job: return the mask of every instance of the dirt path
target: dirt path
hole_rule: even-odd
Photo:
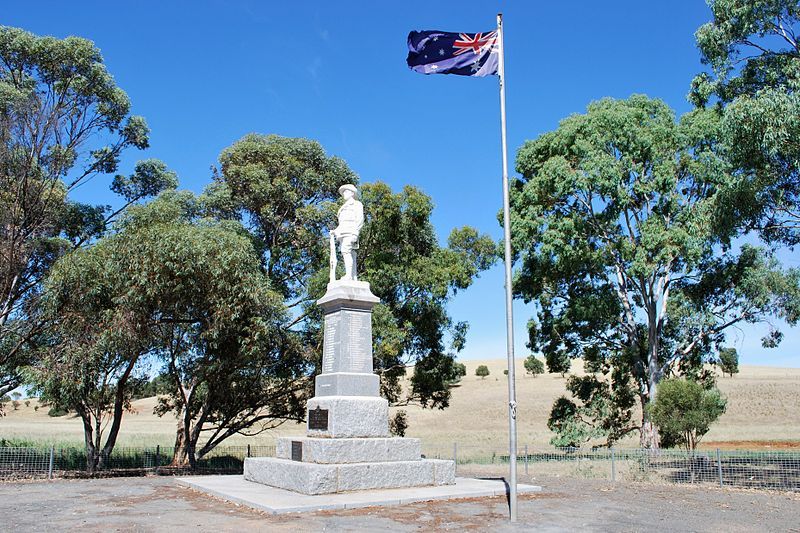
[[[637,484],[575,479],[526,479],[519,480],[543,485],[543,493],[521,496],[519,504],[519,521],[515,528],[507,523],[507,503],[505,498],[478,499],[410,504],[405,506],[271,516],[213,498],[177,485],[172,478],[163,477],[0,483],[0,531],[142,531],[373,531],[428,531],[432,530],[491,531],[562,531],[567,530],[600,531],[800,531],[800,494],[777,493],[670,485]]]

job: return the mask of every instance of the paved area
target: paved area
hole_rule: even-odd
[[[519,481],[542,486],[542,492],[522,495],[519,501],[519,522],[512,526],[507,521],[507,502],[505,496],[413,503],[407,505],[272,515],[228,502],[179,485],[174,478],[165,477],[70,480],[0,483],[0,531],[161,532],[186,531],[198,532],[323,531],[463,531],[695,531],[728,532],[753,531],[800,531],[800,494],[716,488],[711,486],[658,485],[558,478],[533,478],[522,475]],[[471,474],[462,467],[458,473],[464,477]],[[484,468],[472,475],[487,475]]]
[[[243,480],[243,476],[193,476],[175,480],[180,484],[223,499],[273,514],[327,510],[353,509],[374,506],[391,506],[424,501],[485,497],[505,496],[507,491],[505,482],[501,479],[456,478],[456,485],[375,490],[324,495],[306,495]],[[541,491],[541,487],[522,484],[518,484],[518,494]]]

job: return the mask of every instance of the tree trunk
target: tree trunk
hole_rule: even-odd
[[[642,448],[653,449],[658,449],[659,447],[658,429],[652,421],[645,419],[642,424],[640,439],[640,445]]]
[[[194,425],[188,433],[188,440],[187,444],[188,452],[188,459],[190,466],[193,470],[197,468],[197,463],[196,448],[202,432],[202,429],[206,419],[208,411],[208,402],[206,401],[201,408],[194,423]]]
[[[174,447],[174,452],[171,465],[176,467],[185,466],[188,460],[187,455],[187,448],[186,433],[184,430],[184,425],[182,419],[178,424],[176,433],[176,437]]]
[[[659,449],[658,429],[652,421],[648,413],[648,406],[655,401],[660,369],[658,363],[659,340],[658,335],[658,330],[655,318],[654,310],[650,315],[648,338],[648,359],[647,382],[647,392],[646,396],[641,396],[643,416],[640,437],[640,444],[642,448],[653,449]]]
[[[640,447],[648,449],[659,449],[659,441],[658,428],[650,418],[648,411],[649,405],[654,401],[656,392],[657,385],[651,375],[649,379],[648,395],[640,395],[640,399],[642,408],[642,423],[640,433]]]
[[[193,470],[196,466],[196,461],[195,450],[201,434],[202,426],[206,416],[206,405],[202,406],[199,413],[196,415],[197,419],[193,422],[191,415],[184,404],[176,432],[175,449],[172,462],[172,466],[185,466],[188,464]]]
[[[117,381],[112,418],[112,423],[107,436],[105,444],[100,455],[100,466],[104,467],[114,448],[121,426],[121,422],[124,413],[125,397],[127,382],[136,364],[138,357],[133,357],[129,362],[123,374]]]
[[[174,357],[170,365],[170,372],[174,379],[177,389],[181,396],[182,401],[176,431],[176,435],[173,458],[171,464],[173,466],[186,466],[189,462],[189,456],[188,452],[190,443],[191,417],[189,411],[189,406],[193,399],[196,384],[192,383],[189,387],[185,387],[181,380],[179,375],[176,371]]]
[[[86,455],[86,470],[91,473],[95,472],[98,467],[98,459],[97,448],[94,443],[94,431],[91,418],[88,411],[79,405],[76,409],[82,420],[84,428],[84,435]]]

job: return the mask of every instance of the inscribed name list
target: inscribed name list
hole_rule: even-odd
[[[324,323],[323,360],[323,364],[322,373],[331,373],[335,371],[334,366],[334,360],[340,344],[339,326],[340,322],[340,317],[338,313],[332,313],[325,316]]]
[[[371,373],[371,326],[370,322],[371,318],[368,313],[352,311],[347,311],[348,325],[348,334],[349,361],[348,370],[355,372]]]

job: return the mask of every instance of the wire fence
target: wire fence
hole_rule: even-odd
[[[589,449],[567,448],[532,448],[524,446],[517,451],[518,471],[538,477],[554,477],[558,476],[626,481],[635,481],[689,484],[711,484],[723,487],[732,487],[800,491],[800,451],[757,451],[716,449],[689,451],[673,449],[605,448]],[[425,447],[422,454],[430,458],[455,459],[457,466],[465,465],[476,467],[478,472],[483,465],[508,465],[509,459],[508,450],[489,450],[479,447],[454,443],[451,447]]]
[[[518,450],[518,472],[537,477],[557,476],[629,481],[704,484],[734,487],[800,491],[800,451],[761,451],[699,450],[692,452],[670,449],[653,450],[629,448],[578,449],[574,448],[531,448],[524,446]],[[275,446],[219,446],[196,462],[195,468],[174,464],[174,447],[151,447],[117,447],[106,460],[101,470],[90,475],[241,474],[245,457],[274,456]],[[88,476],[85,450],[75,447],[0,447],[0,479],[72,477]],[[508,450],[494,450],[483,447],[455,443],[446,447],[423,447],[423,457],[455,460],[457,468],[468,467],[474,472],[480,472],[483,467],[488,473],[497,466],[509,464]]]
[[[75,447],[0,447],[0,479],[30,478],[79,477],[90,475],[120,476],[190,474],[242,474],[245,457],[272,456],[275,451],[274,446],[255,446],[247,445],[218,447],[196,461],[194,468],[175,462],[175,448],[158,446],[152,447],[115,447],[113,451],[103,462],[102,466],[98,471],[90,473],[87,469],[87,456],[84,448]]]

